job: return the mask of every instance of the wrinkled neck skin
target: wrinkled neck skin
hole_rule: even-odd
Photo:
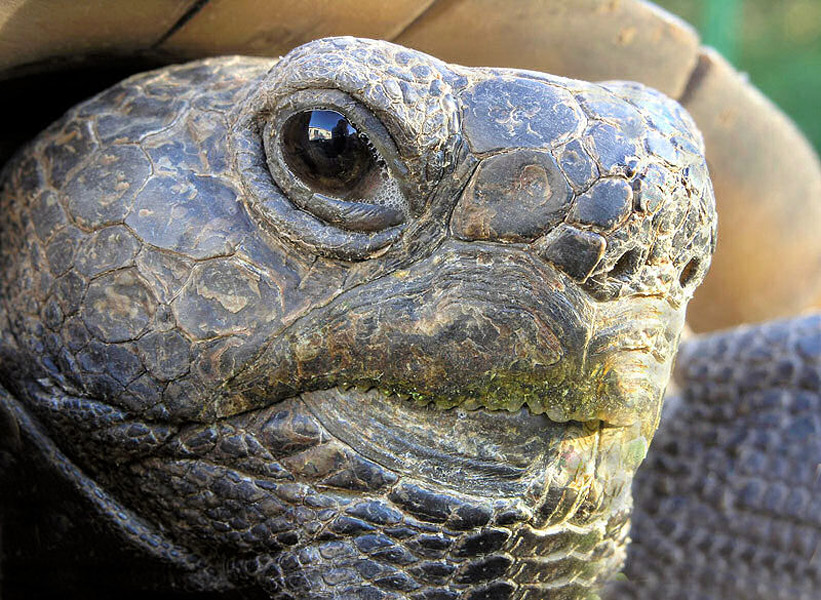
[[[111,521],[131,543],[193,574],[180,580],[199,589],[257,590],[273,598],[487,599],[586,598],[618,571],[625,557],[631,507],[630,484],[655,431],[688,300],[708,268],[715,240],[715,212],[700,136],[684,109],[649,88],[621,82],[598,85],[529,72],[458,67],[389,43],[333,37],[300,47],[277,63],[249,58],[210,59],[139,75],[73,109],[17,156],[4,173],[0,329],[2,406],[82,492],[100,498],[98,518]],[[295,116],[311,110],[336,111],[366,138],[382,176],[358,187],[357,196],[333,197],[293,170],[286,142]]]

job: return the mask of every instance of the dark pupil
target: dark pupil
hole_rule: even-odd
[[[298,113],[290,117],[282,128],[282,151],[289,169],[315,192],[338,196],[351,192],[358,182],[371,170],[375,161],[366,141],[342,114],[328,110],[315,110]]]

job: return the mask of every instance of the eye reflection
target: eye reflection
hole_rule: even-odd
[[[311,110],[295,114],[288,119],[282,128],[282,154],[290,170],[315,192],[341,197],[347,196],[376,167],[376,159],[366,137],[358,132],[345,116],[335,111],[327,110]]]

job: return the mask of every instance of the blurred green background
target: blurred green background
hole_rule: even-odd
[[[812,141],[817,151],[821,151],[821,0],[653,0],[659,5],[689,22],[699,30],[704,44],[716,48],[738,69],[749,74],[750,80],[791,117]]]

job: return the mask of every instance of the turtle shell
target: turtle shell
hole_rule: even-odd
[[[20,0],[0,4],[0,88],[17,96],[20,109],[44,93],[56,70],[103,57],[121,63],[117,76],[136,68],[133,64],[155,64],[220,54],[279,55],[314,38],[345,34],[390,40],[460,64],[524,68],[587,80],[637,80],[679,100],[692,114],[703,133],[721,221],[721,231],[711,273],[690,307],[689,322],[697,332],[792,314],[821,301],[821,238],[816,231],[821,219],[821,165],[812,147],[791,121],[715,51],[701,46],[697,33],[688,24],[648,2],[635,0],[520,0],[514,3],[497,0],[398,0],[388,3],[371,0],[340,0],[320,3],[207,0],[151,0],[113,3],[100,0],[55,3],[42,0]],[[87,95],[111,83],[112,71],[91,76],[99,87],[87,90]],[[20,81],[43,72],[38,85],[20,86]],[[61,79],[64,88],[79,87],[79,77]],[[73,97],[61,109],[81,98]]]

